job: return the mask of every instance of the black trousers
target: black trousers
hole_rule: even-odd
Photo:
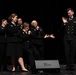
[[[39,52],[38,52],[36,48],[31,45],[25,43],[23,44],[23,48],[24,58],[25,58],[28,60],[32,70],[34,71],[36,68],[35,64],[35,60],[39,60],[40,58]],[[27,57],[28,58],[26,58],[26,57]]]
[[[74,63],[75,52],[76,46],[76,40],[64,40],[64,44],[65,52],[67,63],[69,65],[73,65]]]
[[[45,59],[44,56],[44,45],[34,45],[34,46],[37,50],[38,51],[40,56],[40,60],[44,60]]]

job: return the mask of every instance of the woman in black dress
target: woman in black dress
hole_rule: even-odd
[[[40,59],[42,60],[46,59],[44,57],[44,39],[46,38],[50,38],[48,37],[52,38],[56,38],[55,37],[53,34],[49,35],[45,34],[45,33],[42,28],[41,28],[36,20],[32,20],[31,25],[31,43],[38,51],[40,55]]]
[[[3,65],[3,70],[6,70],[7,69],[6,62],[6,48],[7,42],[6,41],[7,37],[6,34],[6,30],[7,20],[6,19],[2,19],[1,21],[0,28],[0,69],[1,71]]]
[[[24,71],[29,71],[25,68],[24,63],[22,56],[22,51],[21,44],[19,42],[19,38],[18,33],[19,29],[17,23],[16,25],[17,20],[17,16],[18,18],[17,14],[14,13],[10,15],[8,19],[10,22],[8,25],[7,29],[8,31],[8,38],[7,51],[7,56],[11,56],[12,62],[12,71],[13,71],[17,70],[15,68],[15,59],[17,58],[23,72]]]
[[[35,61],[36,60],[38,60],[40,58],[39,53],[36,48],[34,48],[30,42],[31,37],[31,33],[29,23],[25,22],[23,24],[23,28],[21,36],[22,40],[23,53],[25,54],[24,58],[25,56],[26,58],[26,54],[29,62],[29,64],[31,68],[30,71],[31,69],[32,73],[36,72]]]

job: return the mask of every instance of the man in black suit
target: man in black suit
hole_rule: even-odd
[[[67,63],[66,70],[75,70],[74,65],[75,49],[76,49],[76,18],[74,16],[74,10],[70,8],[67,9],[68,17],[69,18],[62,17],[62,20],[65,27],[64,38],[64,44],[65,52]]]

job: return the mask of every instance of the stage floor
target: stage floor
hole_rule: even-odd
[[[76,70],[75,71],[66,71],[65,68],[66,65],[60,65],[60,72],[58,73],[41,73],[33,74],[30,72],[13,72],[15,73],[9,72],[7,72],[3,71],[5,72],[0,72],[0,75],[76,75]],[[75,64],[75,69],[76,69],[76,65]]]

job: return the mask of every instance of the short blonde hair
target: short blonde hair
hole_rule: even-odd
[[[31,25],[33,25],[33,23],[37,23],[37,21],[36,20],[32,20]]]

